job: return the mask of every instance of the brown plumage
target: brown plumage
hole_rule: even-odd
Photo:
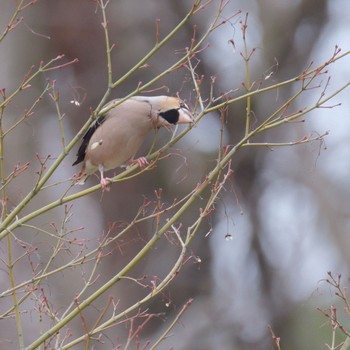
[[[84,136],[80,147],[77,154],[77,160],[72,164],[75,165],[84,162],[80,173],[80,177],[87,176],[99,170],[101,174],[101,185],[105,190],[110,179],[104,177],[104,171],[115,168],[124,164],[134,157],[142,144],[148,132],[161,127],[179,123],[193,123],[192,116],[187,106],[176,97],[162,96],[154,96],[150,97],[142,96],[135,96],[125,101],[110,110],[104,115],[100,117],[93,123]],[[141,157],[137,162],[141,165],[146,163],[145,158]],[[107,107],[118,100],[113,100],[104,107]]]

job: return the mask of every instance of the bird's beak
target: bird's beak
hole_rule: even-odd
[[[179,111],[179,119],[177,123],[179,124],[184,123],[191,123],[191,125],[194,121],[193,117],[189,110],[186,108],[180,108]]]

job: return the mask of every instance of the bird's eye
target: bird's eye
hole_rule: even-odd
[[[189,110],[189,108],[187,104],[183,101],[180,101],[180,108],[187,109],[185,110]]]

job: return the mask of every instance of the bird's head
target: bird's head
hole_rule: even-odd
[[[159,128],[163,126],[168,127],[172,125],[190,123],[194,123],[193,117],[187,105],[177,97],[163,96],[154,96],[150,97],[141,97],[150,104],[151,108],[151,115],[154,122],[155,127]]]
[[[169,124],[177,125],[175,124],[193,123],[193,118],[191,113],[187,105],[177,97],[160,96],[160,103],[158,107],[158,111],[157,112],[160,118],[159,122],[160,122],[162,127],[164,123]]]

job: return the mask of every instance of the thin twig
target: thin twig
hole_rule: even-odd
[[[189,299],[184,305],[173,321],[169,326],[164,332],[150,349],[151,350],[155,350],[160,344],[168,335],[170,332],[178,322],[179,320],[186,311],[193,301],[193,299]]]

